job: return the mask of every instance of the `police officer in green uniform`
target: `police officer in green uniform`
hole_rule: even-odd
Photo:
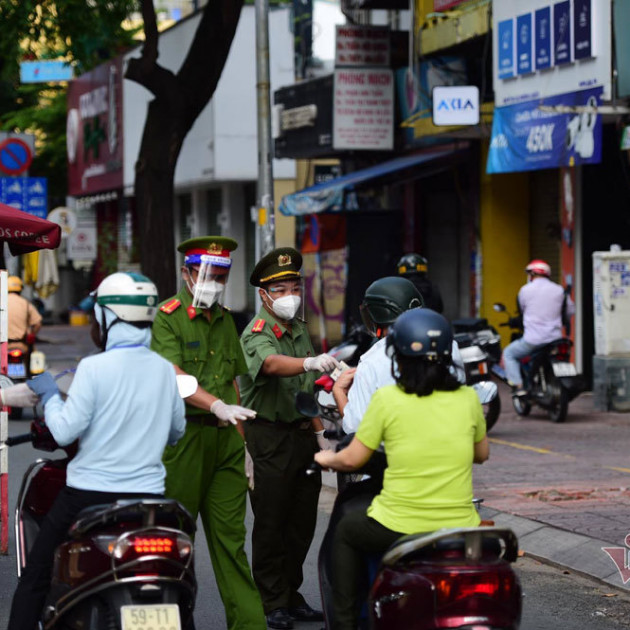
[[[231,262],[230,254],[238,245],[232,238],[210,236],[190,239],[180,244],[178,250],[186,256],[181,271],[184,285],[177,295],[161,303],[152,330],[152,348],[175,365],[177,373],[195,375],[199,384],[197,391],[186,399],[186,432],[176,446],[166,448],[163,459],[166,469],[166,495],[181,502],[194,517],[201,516],[217,583],[225,609],[229,629],[251,630],[267,628],[260,597],[253,580],[244,548],[246,532],[244,523],[248,482],[244,469],[245,455],[241,422],[254,417],[256,412],[240,406],[237,376],[247,371],[233,317],[219,302],[227,280]]]
[[[260,259],[251,275],[250,283],[258,288],[262,306],[256,317],[248,325],[240,339],[249,371],[241,379],[243,404],[257,410],[257,417],[244,424],[247,449],[253,461],[254,487],[250,494],[255,519],[252,536],[252,559],[253,575],[262,597],[268,625],[282,630],[292,628],[294,620],[322,621],[322,613],[310,607],[299,592],[303,579],[302,567],[314,534],[321,481],[321,475],[304,475],[319,448],[328,448],[320,418],[308,419],[296,410],[295,396],[298,391],[312,392],[314,380],[323,372],[328,372],[339,365],[335,359],[325,354],[316,357],[304,322],[296,316],[300,308],[302,293],[301,269],[303,257],[293,248],[278,248]]]

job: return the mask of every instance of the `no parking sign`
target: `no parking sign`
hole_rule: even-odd
[[[19,138],[11,137],[0,142],[0,171],[8,175],[18,175],[27,171],[30,166],[33,157],[31,149],[25,141]]]

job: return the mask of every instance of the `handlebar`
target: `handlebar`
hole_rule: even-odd
[[[5,442],[7,446],[13,446],[24,443],[32,442],[36,435],[35,432],[29,432],[29,433],[7,438],[6,442]]]
[[[313,461],[306,470],[306,471],[305,475],[310,476],[324,469],[317,463],[318,462]]]

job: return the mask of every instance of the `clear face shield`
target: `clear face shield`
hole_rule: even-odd
[[[304,319],[304,286],[302,278],[291,278],[270,283],[262,287],[267,299],[267,303],[275,315],[281,320],[288,321],[297,318]]]
[[[193,297],[192,304],[194,308],[209,308],[216,303],[222,303],[222,299],[232,262],[228,257],[209,255],[199,255],[199,263],[187,263],[186,267],[188,274],[187,285]]]

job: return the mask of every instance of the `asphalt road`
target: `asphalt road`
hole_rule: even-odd
[[[573,483],[585,483],[590,477],[607,470],[609,479],[628,479],[625,473],[607,468],[623,468],[622,454],[628,440],[622,440],[628,429],[626,418],[618,415],[607,417],[589,415],[585,401],[565,425],[553,425],[541,416],[523,420],[512,416],[508,405],[492,435],[491,460],[475,471],[476,494],[485,496],[487,505],[494,507],[516,496],[520,500],[512,502],[512,506],[543,504],[543,509],[549,506],[537,496],[523,497],[522,489],[562,488]],[[628,592],[523,556],[517,561],[517,569],[524,591],[522,630],[581,630],[588,628],[607,630],[630,627],[630,596]],[[21,475],[32,460],[42,455],[27,444],[12,448],[9,454],[10,519],[10,555],[0,557],[0,629],[6,626],[11,596],[16,584],[13,532],[13,510]],[[225,628],[225,620],[203,535],[199,535],[196,544],[196,562],[199,592],[195,617],[198,630]],[[41,349],[47,353],[50,367],[56,372],[75,365],[80,356],[91,351],[86,330],[56,327],[54,331],[43,330],[42,335],[60,343],[42,344]],[[326,487],[322,490],[316,537],[306,563],[303,593],[311,605],[319,606],[320,600],[316,571],[316,556],[335,496],[333,488]],[[28,431],[28,422],[23,420],[10,422],[10,435]],[[319,629],[321,624],[295,624],[298,630],[309,628]],[[248,513],[246,524],[251,532],[251,513]],[[601,456],[610,451],[610,458]]]

